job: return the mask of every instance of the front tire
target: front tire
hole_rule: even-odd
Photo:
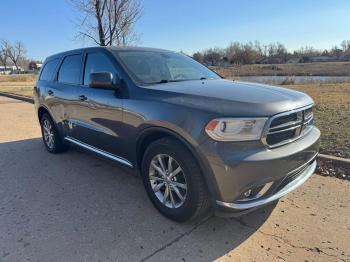
[[[52,119],[48,113],[44,113],[40,121],[42,136],[44,144],[48,152],[53,153],[58,153],[65,152],[69,147],[68,145],[63,142],[54,123]]]
[[[195,159],[189,150],[183,146],[180,142],[170,138],[163,138],[154,142],[147,148],[143,158],[141,170],[144,185],[147,193],[150,199],[159,212],[170,219],[179,222],[184,222],[190,220],[195,220],[206,214],[209,209],[210,205],[209,197],[207,188],[202,176],[201,171]]]

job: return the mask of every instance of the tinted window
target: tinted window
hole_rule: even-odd
[[[81,67],[82,55],[80,54],[78,55],[73,55],[65,57],[65,58],[60,68],[58,75],[58,81],[64,83],[75,84],[79,84],[80,82],[80,73]]]
[[[85,66],[84,79],[84,85],[89,85],[90,81],[90,73],[103,72],[110,72],[113,74],[115,70],[114,67],[107,57],[101,53],[91,53],[89,54],[88,54]]]
[[[56,68],[59,61],[58,59],[53,59],[55,60],[48,61],[44,66],[40,75],[40,80],[48,81],[52,80],[53,76],[54,73]]]

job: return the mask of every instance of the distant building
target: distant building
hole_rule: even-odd
[[[289,59],[288,58],[287,63],[292,64],[300,63],[300,59],[301,61],[300,57],[293,57]]]
[[[330,62],[337,61],[337,59],[333,57],[327,56],[314,56],[316,57],[311,57],[310,60],[310,62]]]
[[[350,54],[344,54],[346,55],[342,55],[340,58],[341,61],[350,61]]]
[[[17,70],[15,66],[6,66],[6,69],[4,66],[0,66],[0,74],[3,74],[8,75],[12,73],[12,72]],[[20,68],[19,66],[19,70],[23,70]]]
[[[29,70],[38,71],[41,69],[42,65],[42,63],[38,63],[34,61],[30,61],[32,62],[29,62],[28,67]]]

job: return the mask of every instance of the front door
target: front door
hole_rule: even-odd
[[[112,60],[105,54],[98,51],[93,52],[88,52],[85,57],[85,63],[83,75],[83,85],[78,89],[79,106],[77,106],[73,116],[74,120],[72,130],[72,137],[88,145],[115,155],[120,156],[124,150],[121,148],[120,133],[120,129],[122,126],[122,105],[123,100],[117,96],[117,90],[89,88],[90,78],[90,73],[103,72],[110,72],[113,74],[113,78],[117,77],[117,72]]]

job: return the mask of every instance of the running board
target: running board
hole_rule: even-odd
[[[125,159],[107,152],[99,149],[75,139],[70,137],[64,137],[64,140],[79,146],[83,148],[91,151],[95,153],[110,159],[121,163],[132,168],[133,168],[133,165],[129,161]]]

